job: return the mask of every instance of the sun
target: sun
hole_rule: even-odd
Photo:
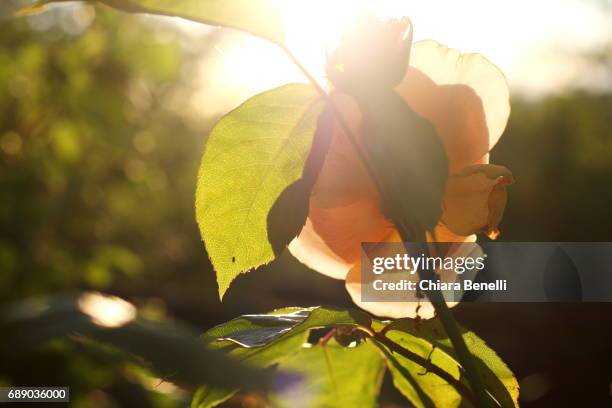
[[[196,95],[193,101],[200,113],[211,114],[223,111],[257,93],[291,82],[307,82],[306,77],[289,59],[281,48],[265,40],[242,34],[238,34],[230,40],[216,46],[216,55],[208,56],[202,71],[202,81],[206,91]],[[327,82],[325,67],[327,56],[340,42],[343,32],[362,14],[368,12],[384,19],[406,15],[404,11],[406,2],[391,0],[312,0],[307,2],[286,0],[277,2],[285,29],[286,46],[308,70],[321,85],[325,86]]]
[[[316,0],[306,1],[278,0],[277,4],[285,27],[286,45],[322,86],[328,84],[325,72],[326,57],[339,43],[343,32],[363,13],[370,13],[383,20],[408,16],[414,24],[414,40],[433,39],[462,52],[476,52],[482,54],[502,69],[513,87],[527,92],[557,88],[576,72],[576,61],[563,59],[558,46],[580,49],[586,44],[596,43],[596,38],[608,38],[609,23],[578,0],[568,0],[572,6],[556,9],[554,15],[549,14],[555,0],[504,2],[492,2],[485,0],[469,0],[462,2],[451,0]],[[203,89],[192,98],[199,113],[214,114],[226,111],[257,93],[292,82],[307,82],[306,78],[277,45],[250,35],[227,30],[227,37],[218,44],[216,55],[207,55],[201,72]]]
[[[324,70],[327,55],[337,47],[341,40],[342,35],[363,13],[370,13],[382,19],[396,18],[405,15],[406,1],[386,0],[313,0],[306,2],[298,2],[288,1],[280,2],[281,13],[285,28],[287,46],[299,59],[319,80],[324,81]]]
[[[342,0],[336,1],[315,0],[307,2],[282,2],[281,11],[285,28],[287,46],[300,60],[310,70],[318,77],[322,77],[325,64],[326,56],[331,51],[339,44],[343,32],[359,14],[372,10],[371,1],[363,0]]]

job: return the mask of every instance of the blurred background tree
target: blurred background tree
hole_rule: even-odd
[[[182,31],[160,18],[127,16],[102,7],[58,8],[33,17],[0,20],[0,294],[3,303],[27,297],[83,289],[101,290],[132,300],[148,318],[158,319],[170,314],[205,329],[244,313],[264,312],[280,306],[329,304],[352,306],[342,284],[309,271],[287,254],[266,268],[237,279],[221,306],[214,278],[195,223],[193,205],[196,175],[205,139],[219,109],[214,106],[194,106],[195,80],[201,73],[200,61],[215,51],[216,40],[224,34],[213,28],[195,34]],[[509,126],[491,160],[512,168],[518,181],[512,188],[501,239],[512,241],[611,241],[609,208],[612,204],[612,94],[607,87],[600,90],[576,88],[538,98],[514,97]],[[610,401],[611,360],[609,350],[612,335],[610,305],[464,305],[457,308],[458,319],[481,335],[505,359],[521,381],[524,406],[603,406]],[[4,349],[0,361],[0,385],[69,385],[74,407],[170,407],[187,405],[190,395],[114,354],[79,343],[53,342],[27,355],[12,355]],[[611,47],[588,57],[591,65],[601,67],[611,81]],[[386,387],[381,400],[405,404]]]

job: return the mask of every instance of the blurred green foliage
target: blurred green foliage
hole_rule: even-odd
[[[80,288],[122,291],[122,287],[145,281],[158,285],[170,279],[180,279],[181,266],[195,257],[204,260],[199,240],[187,243],[186,232],[193,228],[193,195],[200,152],[208,121],[189,121],[181,112],[182,97],[189,99],[188,81],[194,70],[191,54],[207,50],[195,44],[187,51],[172,30],[99,8],[85,7],[61,8],[36,16],[2,22],[0,33],[0,283],[0,298],[3,302],[31,296]],[[118,359],[109,361],[89,348],[63,343],[41,351],[40,355],[2,362],[12,370],[13,378],[0,376],[2,383],[12,384],[51,383],[72,385],[73,406],[126,406],[126,401],[113,401],[120,397],[137,398],[137,406],[173,406],[183,398],[168,398],[158,391],[150,393],[139,379],[131,374],[134,367]],[[148,315],[163,316],[165,305],[154,298],[141,304]],[[138,393],[115,391],[115,398],[101,390],[115,390],[135,388]]]
[[[169,94],[186,92],[180,78],[189,76],[190,67],[184,51],[171,35],[164,37],[155,26],[138,22],[133,19],[98,9],[92,26],[72,35],[64,28],[74,11],[58,10],[30,18],[5,22],[0,37],[0,89],[6,90],[0,100],[1,197],[0,218],[2,233],[0,244],[0,261],[5,278],[0,282],[0,295],[6,299],[81,286],[106,290],[116,277],[133,278],[147,268],[149,280],[166,268],[176,269],[186,250],[184,240],[185,214],[191,212],[197,164],[185,158],[200,150],[205,132],[200,124],[188,122],[169,102]],[[92,7],[83,7],[79,13],[95,13]],[[145,261],[141,256],[145,247],[149,256]]]
[[[193,208],[197,172],[205,136],[215,118],[197,116],[192,108],[199,61],[212,49],[217,30],[193,38],[160,19],[136,17],[89,6],[83,7],[59,7],[38,16],[0,21],[0,252],[0,304],[34,295],[84,288],[108,291],[130,299],[150,318],[161,318],[167,313],[188,320],[204,329],[242,313],[267,311],[277,306],[329,304],[351,306],[342,284],[309,271],[287,255],[265,269],[235,280],[222,307],[218,303],[213,273],[199,238]],[[492,161],[509,166],[514,172],[518,183],[509,189],[510,197],[501,240],[525,240],[610,241],[609,213],[612,197],[609,181],[612,177],[612,93],[574,90],[536,100],[513,99],[513,112],[505,135],[492,154]],[[12,355],[3,351],[0,360],[0,385],[70,385],[74,407],[162,407],[185,406],[190,395],[172,388],[120,357],[79,343],[54,342],[29,355]],[[545,329],[542,318],[533,324]],[[509,367],[521,366],[510,358]],[[8,5],[0,3],[0,16]]]
[[[609,185],[612,171],[612,93],[605,93],[605,84],[602,84],[602,92],[598,93],[577,90],[564,94],[557,94],[537,101],[514,100],[511,116],[505,135],[492,153],[492,161],[507,165],[514,173],[517,183],[509,189],[509,203],[502,227],[502,241],[612,241],[609,219],[609,211],[612,204],[612,190]]]

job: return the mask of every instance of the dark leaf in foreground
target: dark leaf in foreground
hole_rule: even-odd
[[[247,367],[219,352],[205,347],[194,330],[176,323],[147,321],[138,317],[135,308],[130,304],[120,299],[95,293],[84,293],[77,295],[67,295],[45,300],[26,301],[11,305],[3,309],[0,319],[4,339],[14,347],[30,347],[37,346],[42,342],[55,338],[72,337],[84,338],[115,347],[146,363],[149,368],[164,378],[176,383],[191,387],[207,384],[220,387],[245,387],[249,389],[266,390],[272,384],[273,380],[270,372],[259,369]]]

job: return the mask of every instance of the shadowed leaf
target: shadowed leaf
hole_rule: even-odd
[[[269,239],[275,254],[278,256],[301,231],[308,217],[310,195],[325,160],[331,141],[333,122],[333,112],[328,107],[319,117],[316,131],[310,152],[304,166],[302,177],[285,188],[269,212],[267,222]]]
[[[318,344],[311,347],[303,347],[280,362],[278,366],[282,370],[298,371],[305,376],[305,384],[302,388],[294,387],[287,393],[272,398],[274,406],[292,408],[297,406],[306,407],[352,407],[369,408],[377,406],[377,399],[385,369],[384,359],[373,344],[369,341],[365,341],[353,347],[344,347],[338,344],[334,338],[324,344]]]
[[[367,314],[356,310],[337,310],[321,307],[312,309],[292,308],[279,310],[265,315],[248,315],[237,318],[211,329],[201,337],[211,347],[223,351],[245,363],[258,367],[267,367],[273,364],[283,362],[302,349],[308,338],[311,329],[341,326],[370,326],[371,320]],[[238,389],[222,389],[207,387],[202,387],[197,392],[192,403],[192,407],[203,408],[211,407],[231,397]],[[268,337],[268,342],[259,346],[249,347],[243,347],[232,338],[245,337],[262,329],[276,329],[277,335]],[[300,320],[304,315],[308,315],[303,322],[293,325],[297,315]],[[311,372],[306,372],[307,382]],[[260,337],[256,335],[258,342]]]
[[[46,300],[28,301],[18,303],[4,308],[0,316],[0,326],[4,333],[11,333],[13,347],[34,347],[46,340],[65,337],[73,337],[91,340],[115,347],[143,361],[154,371],[166,379],[191,387],[200,386],[204,384],[219,387],[239,387],[257,390],[266,390],[272,383],[271,373],[254,368],[247,367],[221,353],[204,346],[194,331],[186,326],[171,322],[155,322],[142,319],[136,316],[134,307],[120,299],[93,293],[86,293],[78,295],[65,295]]]
[[[267,217],[267,230],[270,243],[274,253],[278,257],[282,253],[289,244],[300,232],[306,222],[309,210],[309,201],[312,185],[308,185],[304,179],[300,179],[286,187],[274,203]]]
[[[369,119],[365,122],[365,144],[372,161],[375,172],[383,182],[386,192],[384,206],[384,213],[398,225],[419,226],[427,230],[432,229],[441,217],[441,204],[448,172],[448,165],[445,151],[441,140],[433,126],[417,114],[392,90],[382,92],[371,92],[357,97],[364,115]]]

